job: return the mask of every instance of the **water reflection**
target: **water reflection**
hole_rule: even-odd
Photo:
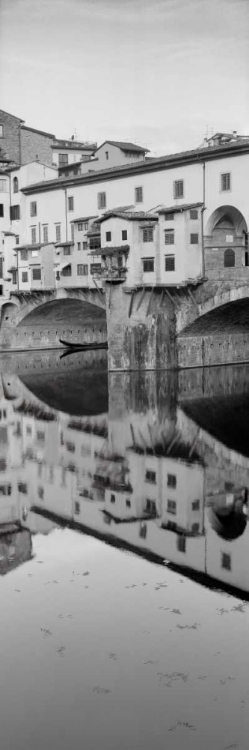
[[[239,596],[249,597],[248,561],[249,553],[247,516],[249,477],[249,459],[246,426],[248,419],[248,370],[246,366],[186,371],[177,373],[110,374],[107,382],[106,360],[103,352],[83,353],[60,360],[57,352],[30,354],[28,363],[25,355],[2,358],[0,412],[0,573],[5,573],[29,559],[32,553],[31,536],[37,533],[47,534],[56,525],[66,525],[154,558],[210,587],[234,588]]]

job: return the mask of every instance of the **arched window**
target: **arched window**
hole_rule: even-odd
[[[227,248],[224,253],[224,267],[234,267],[235,265],[235,253],[233,249],[231,248]]]
[[[13,191],[14,193],[18,192],[19,187],[18,184],[18,178],[16,177],[14,177],[13,182]]]

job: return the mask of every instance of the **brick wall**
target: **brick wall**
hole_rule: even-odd
[[[51,146],[53,142],[53,138],[33,131],[34,130],[26,128],[21,128],[21,163],[25,164],[37,158],[42,163],[52,166],[52,150]]]
[[[3,125],[3,136],[0,140],[0,147],[6,155],[6,156],[17,164],[20,164],[20,143],[19,139],[20,129],[20,120],[12,115],[0,110],[0,124]]]
[[[221,229],[219,230],[214,230],[211,236],[205,236],[205,248],[204,252],[205,260],[205,275],[209,278],[238,278],[238,273],[241,277],[248,271],[245,267],[245,249],[244,238],[242,235],[236,236],[234,229]],[[232,249],[235,254],[235,266],[230,268],[224,267],[224,254],[227,248]],[[233,237],[233,242],[227,242],[227,235]]]

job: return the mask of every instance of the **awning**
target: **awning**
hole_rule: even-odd
[[[55,243],[55,247],[59,247],[70,246],[74,245],[74,240],[70,240],[70,241],[59,242]]]
[[[12,273],[17,271],[17,267],[15,266],[11,266],[10,270],[9,268],[7,272],[8,273]]]

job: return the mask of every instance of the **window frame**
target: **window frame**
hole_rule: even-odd
[[[175,254],[166,254],[165,257],[165,272],[167,273],[171,272],[175,272],[176,268],[175,259]],[[170,268],[167,268],[167,261],[168,261],[172,258],[174,267]]]
[[[155,271],[155,259],[154,257],[152,258],[144,258],[142,259],[143,269],[143,273],[154,273]],[[153,268],[145,268],[145,265],[150,263],[153,264]]]
[[[224,265],[224,268],[234,268],[236,267],[235,258],[235,252],[233,248],[231,247],[227,247],[224,251],[223,261]],[[230,258],[230,262],[229,261],[229,256]],[[232,261],[233,259],[233,262],[231,262]]]
[[[26,271],[22,271],[22,277],[21,279],[22,283],[28,283],[28,272]]]
[[[227,172],[223,173],[220,173],[220,192],[227,192],[231,191],[231,172]],[[226,178],[228,178],[229,187],[224,186],[226,185]]]
[[[60,242],[61,240],[61,223],[57,223],[55,224],[56,238],[56,242]]]
[[[30,204],[30,216],[32,217],[36,217],[37,215],[37,201],[31,201]]]
[[[48,224],[44,224],[42,225],[43,237],[43,241],[44,243],[48,243],[49,242],[48,235],[48,230],[49,226]]]
[[[83,264],[83,263],[81,264],[77,264],[77,276],[88,276],[88,268],[88,264]],[[79,271],[79,269],[83,269],[83,272]],[[85,270],[86,268],[87,270]]]
[[[173,197],[176,201],[177,200],[181,198],[184,198],[184,179],[178,179],[173,181]],[[182,185],[182,190],[179,189],[179,186]]]
[[[193,245],[198,245],[199,243],[199,233],[190,233],[190,244]]]
[[[164,232],[164,245],[168,246],[170,245],[174,245],[175,243],[175,234],[174,229],[165,229]],[[167,242],[166,240],[167,237]]]
[[[154,227],[143,227],[142,230],[142,239],[143,243],[149,243],[154,242]]]
[[[107,204],[106,196],[106,192],[102,191],[97,193],[97,205],[99,210],[106,208]]]
[[[110,231],[108,231],[104,234],[106,234],[106,242],[111,242],[112,240],[112,232]]]
[[[68,196],[68,211],[74,211],[74,196]]]
[[[135,203],[143,203],[144,198],[143,195],[143,186],[136,186],[135,189]]]
[[[32,281],[42,281],[41,267],[37,268],[33,268],[32,271]]]
[[[36,225],[29,228],[31,228],[31,245],[36,244],[37,239],[36,238],[36,233],[37,227]]]
[[[127,241],[128,236],[127,231],[128,230],[122,230],[122,241]],[[123,236],[124,235],[126,236]]]

